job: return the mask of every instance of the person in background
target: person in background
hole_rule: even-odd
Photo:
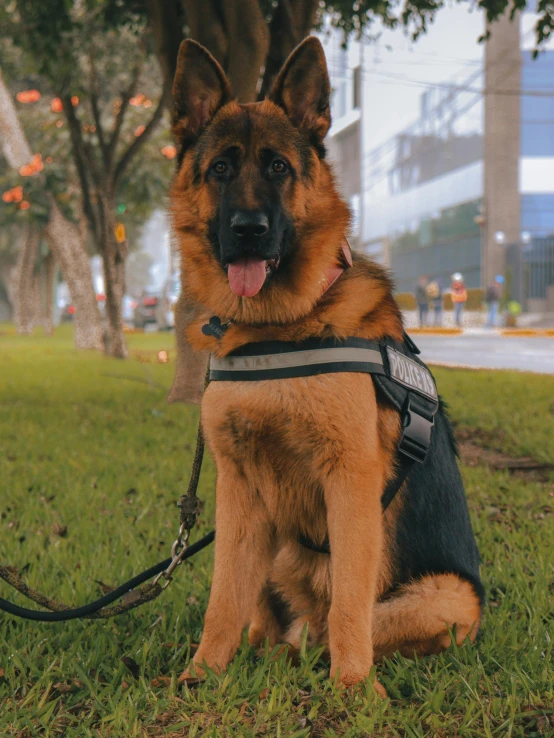
[[[419,313],[419,323],[420,327],[424,327],[427,323],[427,319],[429,307],[429,299],[427,294],[428,278],[426,275],[421,276],[416,285],[415,292],[415,297]]]
[[[495,327],[497,319],[499,306],[502,293],[502,286],[504,282],[504,277],[501,275],[497,275],[492,283],[488,287],[485,294],[485,302],[488,307],[487,327],[491,328]]]
[[[432,280],[428,285],[426,291],[434,312],[434,325],[437,327],[442,325],[442,318],[443,296],[439,280]]]
[[[454,307],[454,315],[456,326],[463,326],[463,312],[464,306],[467,300],[467,293],[462,274],[458,273],[453,273],[451,280],[451,297]]]

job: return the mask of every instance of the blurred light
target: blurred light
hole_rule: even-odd
[[[71,102],[74,107],[78,105],[79,103],[79,97],[77,96],[72,96],[71,98]]]
[[[121,203],[117,205],[117,212],[118,214],[122,214],[125,213],[126,209],[126,205]]]
[[[64,125],[63,120],[57,120],[56,123],[56,127],[60,128]]]
[[[135,137],[140,137],[143,133],[145,129],[145,127],[144,125],[140,125],[135,129],[134,134]]]
[[[145,94],[139,93],[133,97],[129,99],[129,104],[135,107],[138,107],[142,105],[145,98]]]
[[[504,232],[502,231],[496,231],[494,234],[494,239],[497,244],[501,244],[505,243],[506,237]]]
[[[169,359],[168,352],[164,350],[160,350],[158,353],[157,357],[159,363],[168,363]]]
[[[19,208],[22,210],[28,210],[31,206],[29,202],[25,200],[24,200],[20,203]]]
[[[152,106],[152,101],[149,99],[145,99],[143,103],[143,107],[146,108],[151,108]]]
[[[47,164],[51,164],[53,162],[53,158],[51,156],[47,156],[49,157],[46,157],[45,161]]]
[[[51,101],[50,107],[52,112],[59,113],[63,112],[63,105],[61,100],[58,96]]]
[[[530,233],[527,231],[523,231],[521,234],[521,239],[524,244],[528,244],[530,243],[532,238]]]

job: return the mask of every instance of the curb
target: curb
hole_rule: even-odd
[[[504,337],[554,337],[554,329],[543,329],[521,328],[522,329],[514,328],[507,328],[498,330],[498,334]]]
[[[474,329],[448,328],[409,328],[405,331],[410,335],[443,336],[476,335],[493,335],[505,337],[529,337],[554,338],[554,329],[511,328],[501,329],[493,329],[478,331]]]
[[[408,328],[407,330],[408,334],[419,335],[444,335],[446,336],[453,335],[451,336],[464,334],[463,328],[438,328],[427,327],[423,328]]]

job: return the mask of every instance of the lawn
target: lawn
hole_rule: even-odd
[[[378,701],[368,683],[356,691],[340,691],[330,680],[317,650],[303,653],[301,666],[291,667],[286,654],[258,654],[244,646],[226,674],[210,676],[200,687],[178,687],[175,680],[200,637],[211,577],[212,551],[208,548],[180,570],[173,584],[158,600],[110,621],[75,621],[65,624],[26,623],[0,614],[0,736],[86,738],[230,736],[342,737],[554,736],[554,561],[554,476],[545,470],[511,473],[480,464],[462,466],[474,525],[483,559],[482,573],[489,599],[478,647],[452,648],[440,656],[419,661],[398,657],[377,666],[390,700]],[[156,363],[157,349],[173,349],[173,338],[165,334],[129,335],[132,358],[125,363],[73,350],[69,328],[60,329],[54,338],[15,336],[0,330],[0,563],[18,566],[30,585],[74,606],[101,595],[100,582],[114,586],[168,555],[177,520],[175,502],[188,480],[198,417],[198,408],[165,403],[174,366]],[[528,456],[540,463],[554,459],[554,377],[441,369],[435,375],[459,430],[477,444],[514,456]],[[206,502],[199,533],[212,529],[214,468],[206,459],[198,493]],[[24,605],[25,601],[0,582],[0,595]],[[151,685],[160,675],[171,677],[170,685]]]

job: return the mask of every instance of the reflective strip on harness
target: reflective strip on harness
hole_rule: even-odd
[[[258,381],[264,379],[290,378],[340,372],[353,372],[385,374],[381,353],[373,342],[368,341],[369,347],[351,346],[341,346],[324,344],[320,347],[303,350],[291,345],[291,349],[286,351],[248,356],[231,355],[219,358],[212,356],[210,364],[210,380],[221,381]]]

